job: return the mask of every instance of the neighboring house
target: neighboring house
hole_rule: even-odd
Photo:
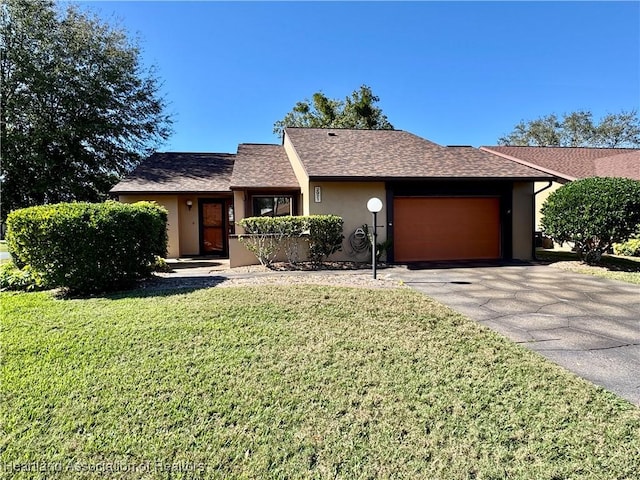
[[[541,217],[540,210],[548,195],[567,182],[590,177],[623,177],[640,180],[640,149],[620,148],[553,147],[503,146],[484,146],[479,149],[542,171],[550,174],[556,177],[555,181],[549,182],[536,183],[536,192],[540,192],[536,197],[536,231],[541,230]]]
[[[286,128],[282,145],[240,144],[236,154],[155,153],[110,191],[122,201],[155,200],[169,209],[169,257],[209,254],[229,255],[232,266],[258,262],[238,241],[234,233],[234,223],[247,216],[333,214],[343,217],[345,238],[342,251],[332,257],[339,260],[357,259],[349,240],[358,228],[372,221],[366,207],[367,199],[376,196],[384,202],[384,209],[378,214],[379,242],[391,237],[392,243],[386,259],[393,262],[488,259],[531,259],[533,254],[534,206],[534,182],[554,181],[555,175],[473,147],[444,147],[407,132],[398,130],[365,130]]]

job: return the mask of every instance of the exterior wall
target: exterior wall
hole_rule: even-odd
[[[542,231],[541,222],[542,216],[540,211],[544,203],[550,194],[562,186],[562,184],[557,182],[553,182],[551,187],[543,191],[535,196],[535,231]],[[549,182],[535,182],[535,192],[547,186]]]
[[[245,202],[245,191],[241,190],[242,191],[233,191],[233,198],[235,217],[236,229],[236,233],[240,234],[245,232],[240,226],[236,225],[241,219],[245,218],[246,205]],[[232,255],[231,250],[231,241],[230,244],[230,253],[230,259]]]
[[[179,256],[185,256],[198,255],[200,250],[199,239],[199,224],[198,201],[198,197],[194,196],[188,196],[180,195],[178,198],[179,226],[180,243]],[[193,202],[191,210],[186,205],[187,199]]]
[[[180,216],[178,202],[178,196],[174,195],[119,195],[119,201],[125,203],[134,203],[140,201],[153,201],[165,207],[168,212],[167,228],[168,238],[168,243],[167,258],[176,258],[180,256],[180,233],[179,229],[180,221]]]
[[[231,268],[259,264],[259,262],[255,255],[248,250],[239,240],[237,235],[231,235],[229,239],[230,265]],[[303,260],[308,257],[308,244],[305,238],[298,240],[298,250],[299,258]],[[281,249],[276,255],[275,261],[279,262],[287,261],[286,253]]]
[[[289,138],[285,132],[283,146],[291,164],[293,170],[301,189],[300,215],[310,215],[310,202],[312,201],[310,197],[310,188],[309,179],[303,166]]]
[[[332,260],[347,261],[352,261],[356,260],[363,261],[369,258],[357,257],[350,245],[349,238],[358,228],[365,224],[370,226],[372,222],[372,215],[367,209],[366,205],[368,200],[373,197],[377,197],[383,201],[383,210],[377,214],[377,224],[382,227],[378,229],[378,243],[385,241],[387,237],[387,218],[386,191],[384,182],[315,182],[311,181],[309,185],[309,193],[306,197],[308,206],[308,214],[334,214],[342,217],[344,221],[344,237],[342,251],[335,254],[331,257]],[[316,202],[314,196],[314,190],[317,185],[321,188],[321,202]]]
[[[514,259],[525,260],[531,260],[533,255],[534,227],[533,197],[534,187],[533,183],[529,182],[515,182],[513,185],[512,202],[512,255]]]

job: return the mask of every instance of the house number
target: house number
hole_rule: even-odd
[[[322,194],[321,187],[319,186],[315,186],[314,189],[314,197],[315,203],[321,203],[322,199]]]

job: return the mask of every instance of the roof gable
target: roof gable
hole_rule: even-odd
[[[230,192],[230,181],[235,155],[227,153],[196,153],[170,152],[168,153],[155,153],[143,161],[130,174],[111,189],[111,193],[121,194],[130,193],[186,193],[209,192]]]
[[[640,179],[640,149],[614,148],[560,147],[495,146],[487,146],[480,149],[503,156],[527,165],[536,167],[555,174],[567,180],[573,180],[596,176],[613,176]]]
[[[371,178],[398,179],[421,178],[460,178],[473,179],[484,178],[511,179],[552,178],[540,171],[472,147],[444,147],[403,130],[378,130],[286,128],[285,132],[295,149],[309,177],[314,178],[364,179]]]
[[[238,150],[230,183],[230,188],[272,188],[295,189],[300,187],[283,146],[267,144],[240,144]]]

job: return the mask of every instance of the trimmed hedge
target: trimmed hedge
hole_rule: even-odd
[[[309,251],[311,262],[320,263],[330,255],[341,250],[343,235],[343,221],[341,217],[333,215],[312,215],[310,216],[254,217],[249,217],[239,220],[238,225],[245,229],[246,235],[239,236],[239,240],[257,257],[261,264],[267,266],[271,264],[282,247],[289,262],[294,264],[298,259],[297,240],[303,236],[309,241]]]
[[[109,201],[101,204],[83,203],[68,203],[31,207],[11,212],[7,219],[7,244],[18,269],[28,265],[41,277],[46,285],[52,287],[63,287],[74,293],[87,293],[112,290],[128,286],[137,279],[150,274],[157,256],[165,257],[167,246],[167,211],[154,203],[146,202],[131,204]]]

